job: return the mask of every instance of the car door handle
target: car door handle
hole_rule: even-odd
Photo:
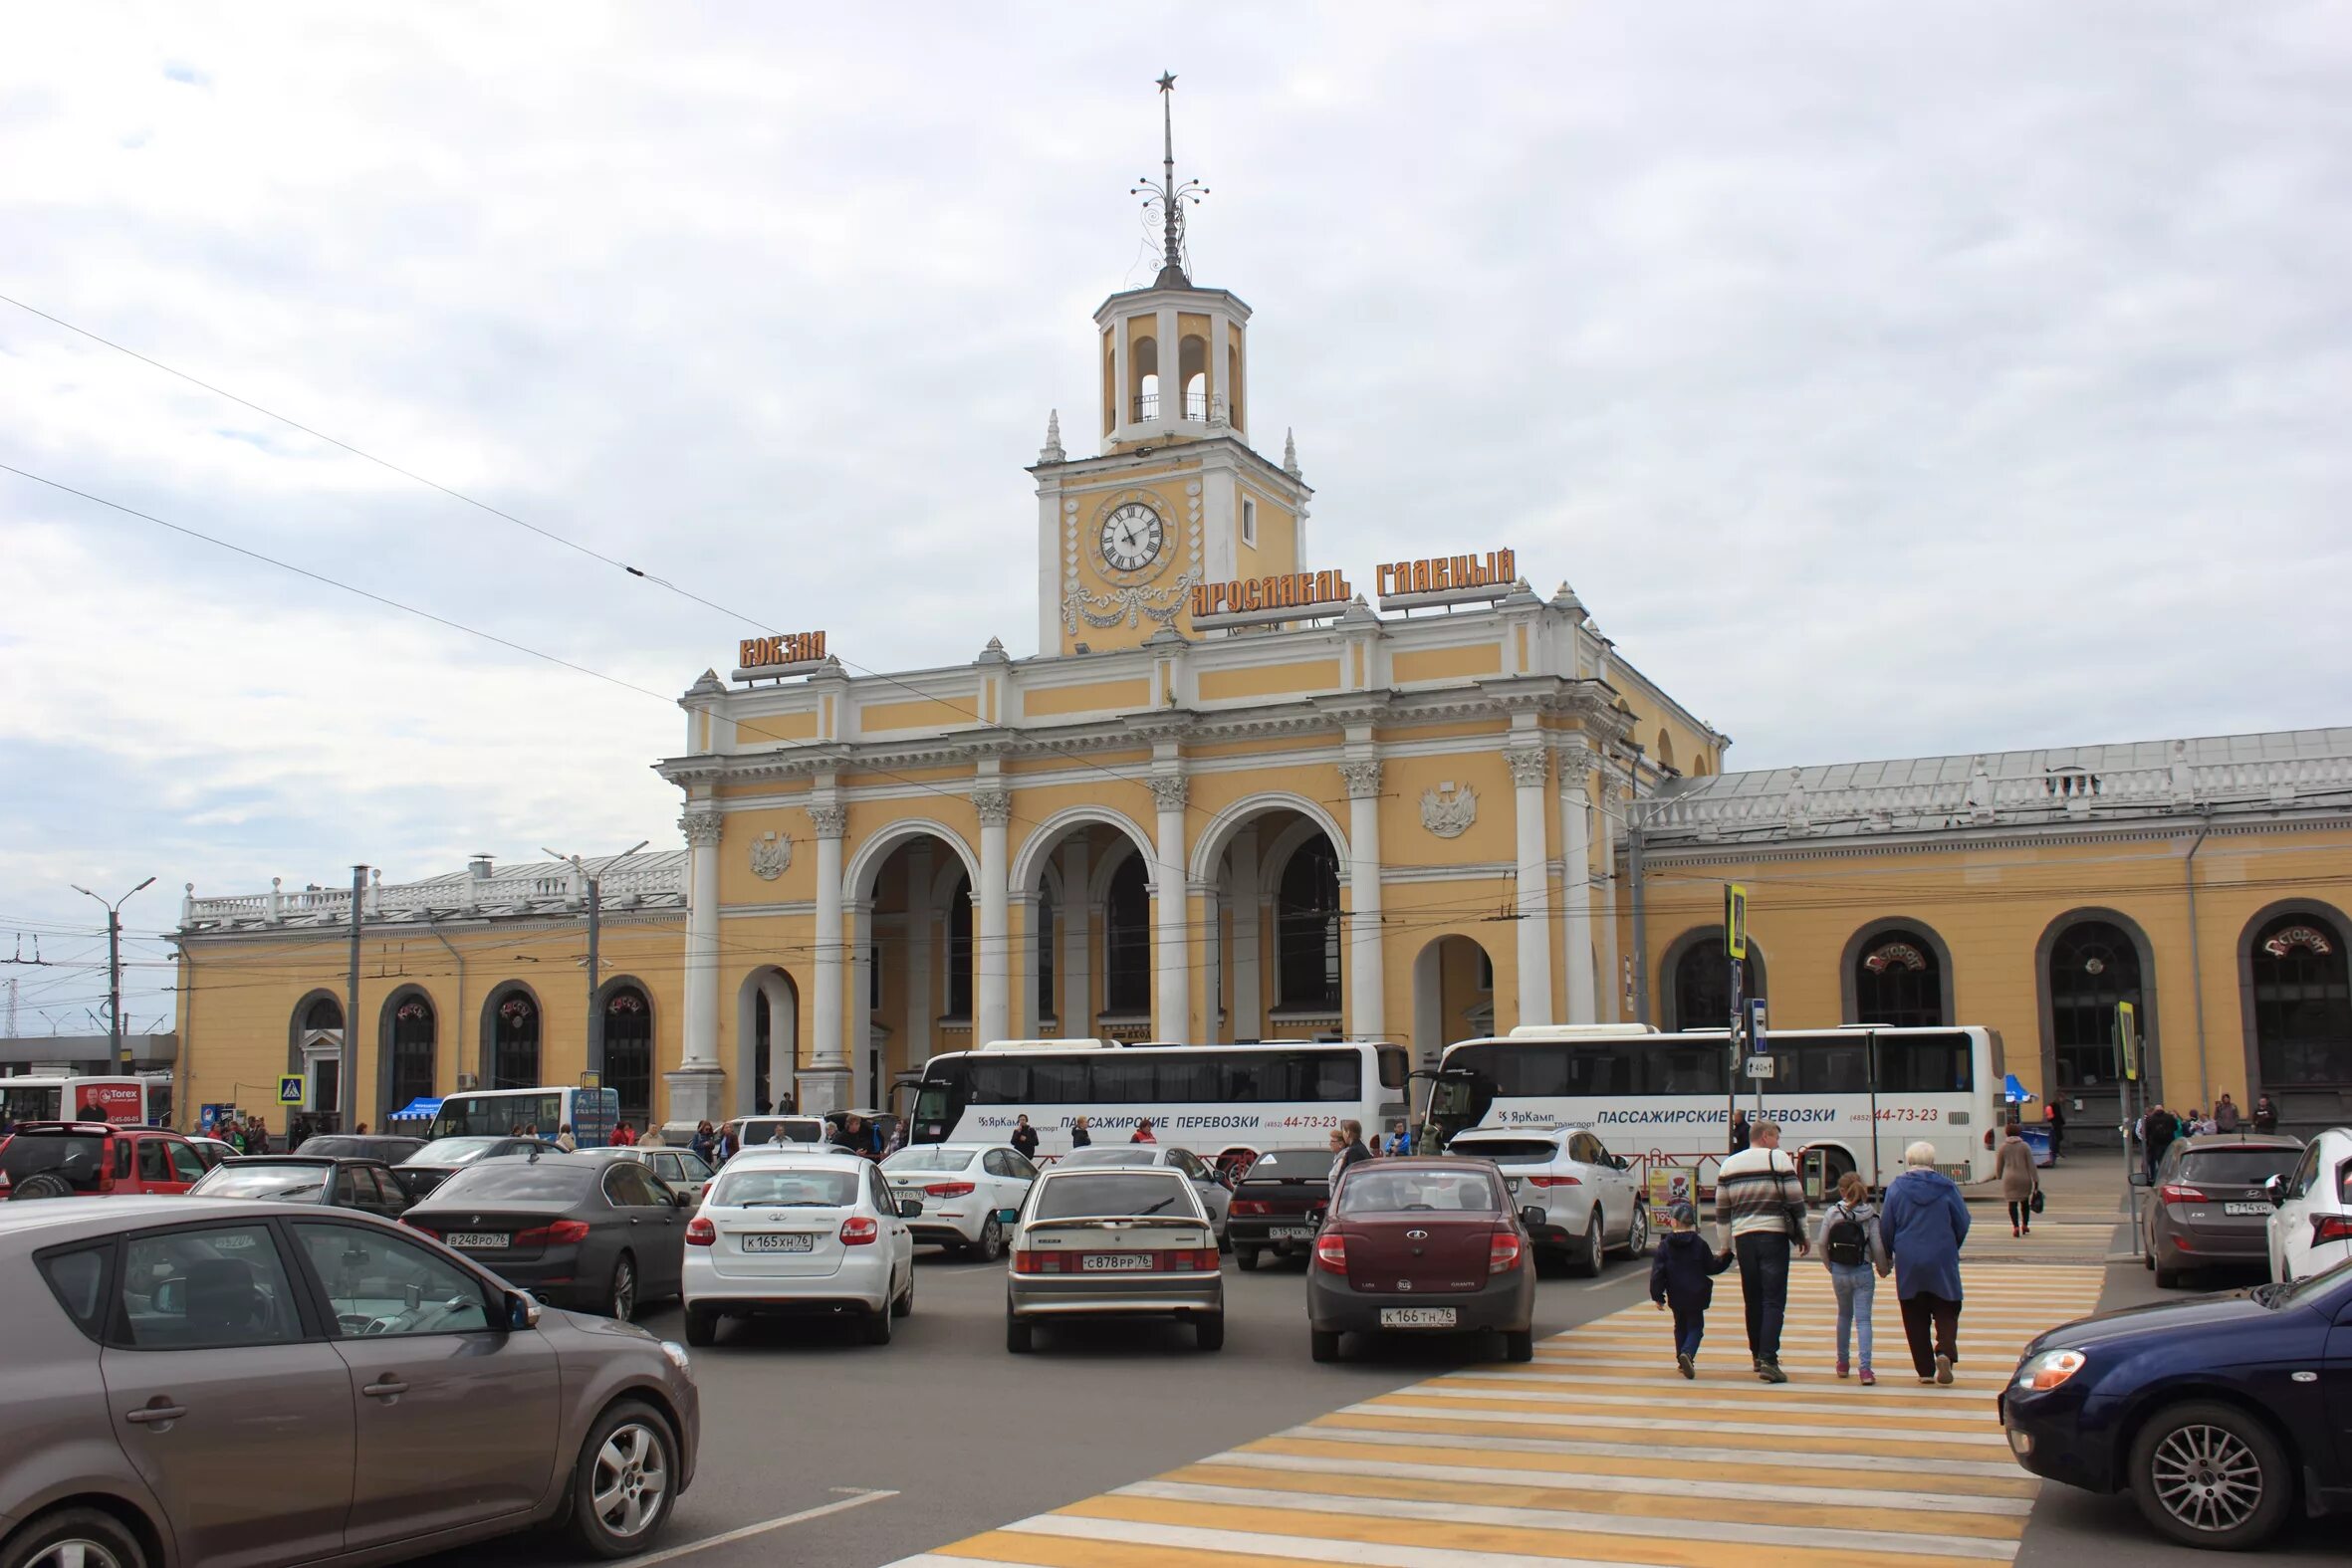
[[[124,1419],[131,1424],[142,1425],[173,1422],[187,1415],[186,1408],[175,1405],[150,1405],[124,1413]]]
[[[387,1376],[362,1387],[361,1392],[368,1397],[388,1400],[393,1400],[408,1391],[408,1385],[394,1377]]]

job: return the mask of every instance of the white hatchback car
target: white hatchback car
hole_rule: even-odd
[[[903,1148],[880,1162],[883,1174],[898,1196],[919,1201],[922,1212],[909,1222],[916,1242],[940,1242],[959,1254],[993,1262],[1002,1256],[1011,1227],[1006,1216],[1018,1213],[1039,1171],[1013,1147],[972,1144],[926,1144]]]
[[[1588,1276],[1600,1273],[1607,1250],[1620,1245],[1635,1258],[1650,1250],[1650,1215],[1638,1183],[1625,1161],[1610,1154],[1593,1133],[1573,1127],[1469,1128],[1447,1142],[1445,1153],[1491,1160],[1500,1168],[1518,1209],[1544,1211],[1545,1221],[1527,1225],[1537,1249],[1566,1257],[1572,1267]]]
[[[2352,1259],[2352,1128],[2338,1127],[2314,1136],[2290,1175],[2276,1180],[2273,1198],[2276,1207],[2267,1221],[2267,1245],[2271,1279],[2281,1281],[2308,1279]]]
[[[720,1317],[759,1315],[859,1315],[868,1344],[887,1344],[896,1318],[907,1314],[913,1306],[913,1240],[908,1223],[920,1205],[897,1199],[874,1164],[847,1152],[751,1150],[737,1156],[716,1176],[706,1201],[686,1229],[682,1281],[686,1340],[692,1346],[713,1344]]]

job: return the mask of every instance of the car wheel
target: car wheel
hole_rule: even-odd
[[[1320,1330],[1310,1330],[1310,1356],[1313,1361],[1319,1363],[1330,1363],[1339,1359],[1340,1334],[1336,1331]]]
[[[41,1172],[28,1177],[13,1186],[10,1196],[12,1200],[31,1200],[69,1197],[74,1196],[74,1189],[70,1182],[53,1172]]]
[[[93,1508],[66,1508],[34,1519],[8,1540],[0,1558],[7,1568],[144,1568],[148,1557],[136,1539],[115,1516]]]
[[[594,1556],[611,1560],[639,1552],[657,1535],[675,1500],[676,1443],[666,1423],[647,1406],[630,1400],[611,1407],[591,1429],[577,1460],[573,1479],[572,1526],[574,1537]]]
[[[706,1310],[689,1307],[684,1314],[684,1331],[685,1343],[692,1348],[704,1348],[713,1345],[716,1339],[717,1321],[716,1315]]]
[[[1004,1233],[1001,1219],[992,1213],[985,1223],[976,1249],[976,1254],[983,1262],[992,1262],[1002,1257],[1004,1249]]]
[[[1009,1314],[1006,1323],[1006,1348],[1010,1354],[1028,1354],[1034,1349],[1034,1325]]]
[[[876,1346],[886,1346],[891,1342],[894,1331],[894,1320],[897,1315],[894,1302],[884,1304],[881,1308],[868,1312],[862,1320],[862,1337],[865,1344]]]
[[[1603,1234],[1599,1211],[1596,1207],[1589,1215],[1582,1241],[1570,1260],[1576,1274],[1586,1277],[1596,1276],[1602,1272],[1604,1265]]]
[[[616,1261],[606,1297],[607,1315],[617,1322],[631,1322],[637,1301],[637,1276],[632,1255],[624,1251]]]
[[[1260,1262],[1260,1252],[1257,1247],[1245,1245],[1235,1249],[1235,1256],[1238,1267],[1244,1271],[1256,1271]]]
[[[911,1313],[914,1303],[914,1280],[911,1265],[905,1289],[892,1302],[890,1308],[890,1316],[903,1318]]]
[[[2154,1263],[2154,1282],[2159,1289],[2178,1288],[2182,1280],[2182,1270]]]
[[[1504,1330],[1503,1335],[1506,1360],[1516,1363],[1531,1362],[1533,1355],[1533,1339],[1531,1329]]]
[[[1203,1352],[1213,1352],[1221,1349],[1225,1339],[1225,1319],[1223,1313],[1200,1318],[1195,1322],[1197,1348]]]
[[[1637,1198],[1629,1227],[1626,1250],[1629,1258],[1638,1259],[1650,1250],[1650,1216],[1648,1203]]]
[[[2263,1422],[2231,1405],[2194,1401],[2157,1412],[2142,1428],[2131,1449],[2129,1476],[2132,1493],[2145,1518],[2161,1533],[2182,1544],[2213,1549],[2245,1549],[2261,1545],[2281,1528],[2295,1507],[2295,1477],[2282,1447]]]
[[[2142,1257],[2144,1269],[2154,1269],[2154,1264],[2153,1251],[2144,1252]]]

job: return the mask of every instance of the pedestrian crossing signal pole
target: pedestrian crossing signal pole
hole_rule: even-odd
[[[2133,1255],[2142,1255],[2143,1183],[2135,1179],[2145,1172],[2150,1182],[2154,1174],[2147,1171],[2144,1148],[2135,1148],[2134,1132],[2146,1110],[2146,1090],[2139,1071],[2136,1008],[2131,1002],[2118,1002],[2115,1008],[2113,1031],[2118,1060],[2124,1077],[2121,1137],[2131,1209]],[[2135,1115],[2135,1101],[2140,1113]]]
[[[1747,953],[1746,916],[1748,891],[1743,884],[1727,883],[1725,889],[1724,923],[1727,961],[1727,986],[1730,1010],[1728,1044],[1726,1151],[1730,1150],[1731,1127],[1737,1111],[1739,1075],[1747,1054],[1747,1009],[1744,1004],[1744,970]]]

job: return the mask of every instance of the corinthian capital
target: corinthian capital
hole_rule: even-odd
[[[1341,762],[1337,765],[1350,799],[1375,798],[1382,792],[1383,764],[1379,759]]]
[[[972,798],[981,825],[985,827],[1003,827],[1009,825],[1013,815],[1012,793],[1003,789],[983,789],[975,791]]]
[[[811,805],[807,808],[816,838],[838,840],[845,836],[847,813],[846,807],[839,804]]]
[[[1148,782],[1159,810],[1181,810],[1187,805],[1189,790],[1189,779],[1181,775],[1154,776]]]
[[[1547,755],[1542,749],[1530,748],[1509,751],[1505,755],[1516,787],[1540,786],[1545,781]]]
[[[678,824],[689,846],[696,848],[716,847],[721,842],[723,831],[723,817],[719,811],[708,809],[690,809],[680,816]]]

